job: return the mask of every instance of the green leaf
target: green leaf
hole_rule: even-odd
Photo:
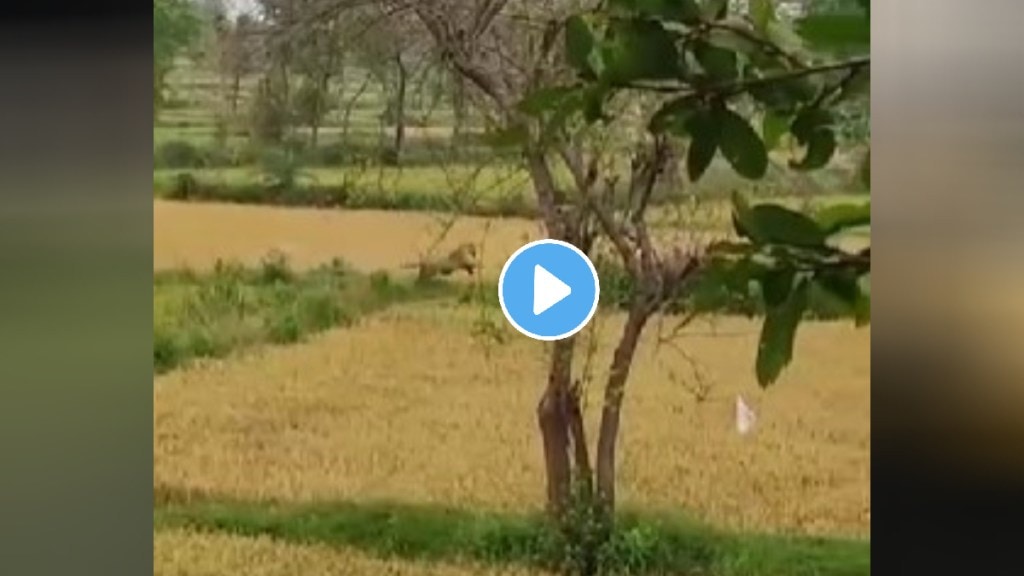
[[[687,119],[686,128],[691,137],[687,155],[687,172],[691,182],[697,183],[712,162],[719,145],[719,125],[709,111],[702,110],[693,114]]]
[[[834,121],[832,113],[830,111],[820,108],[805,108],[795,117],[790,127],[791,133],[798,138],[804,138],[808,137],[816,130],[831,126]]]
[[[587,88],[582,95],[583,105],[583,117],[587,123],[591,123],[601,120],[608,120],[609,116],[604,112],[604,106],[610,91],[608,87],[599,83]]]
[[[806,171],[820,168],[826,165],[831,160],[836,148],[836,138],[832,128],[833,120],[833,115],[827,110],[819,108],[808,108],[801,111],[792,122],[790,131],[801,145],[806,147],[805,157],[800,160],[790,160],[790,166],[795,169]]]
[[[865,12],[864,16],[870,21],[870,0],[858,0],[858,3],[861,8]]]
[[[753,236],[749,228],[745,223],[749,221],[750,206],[745,197],[738,191],[731,192],[732,214],[732,221],[735,231],[739,236],[753,240]]]
[[[715,121],[718,125],[720,133],[719,142],[723,155],[738,174],[749,179],[758,179],[764,176],[767,169],[768,159],[765,147],[758,134],[745,119],[727,108],[719,108],[715,115]]]
[[[699,100],[696,95],[691,94],[672,99],[661,106],[652,116],[648,125],[649,130],[655,133],[660,133],[671,128],[673,132],[684,136],[688,134],[686,124],[690,115],[694,113]]]
[[[773,0],[750,0],[750,15],[756,29],[763,33],[766,31],[769,23],[775,20],[775,8]]]
[[[816,222],[806,215],[773,203],[766,203],[738,210],[734,200],[734,212],[747,237],[758,244],[778,244],[801,247],[816,248],[824,246],[827,239],[826,234]]]
[[[762,136],[766,149],[770,151],[776,148],[782,136],[789,130],[790,120],[788,116],[777,113],[769,109],[764,115],[762,121]]]
[[[853,311],[861,294],[857,275],[851,271],[825,270],[815,275],[814,280],[818,287],[832,296],[851,311]]]
[[[755,371],[757,380],[760,386],[767,387],[776,381],[784,368],[791,362],[793,355],[794,343],[798,326],[806,309],[808,300],[808,283],[801,278],[782,305],[767,309],[760,336]]]
[[[798,137],[798,141],[807,147],[804,158],[800,160],[790,160],[789,164],[791,168],[803,171],[807,171],[819,169],[827,165],[831,159],[836,149],[836,140],[835,133],[829,127],[813,131],[806,139]]]
[[[695,0],[612,0],[608,4],[614,8],[621,8],[627,13],[638,13],[680,22],[689,25],[700,23],[701,12]]]
[[[775,44],[785,52],[794,53],[803,51],[805,47],[803,39],[784,22],[777,20],[773,20],[766,25],[765,34],[771,42]]]
[[[795,114],[801,103],[810,102],[818,95],[819,89],[814,80],[807,78],[793,78],[784,80],[774,79],[753,88],[749,92],[754,99],[763,104],[769,109],[788,115]],[[769,79],[786,73],[785,69],[774,69],[767,72],[760,77]]]
[[[609,34],[612,40],[603,46],[605,68],[601,75],[612,83],[625,83],[642,79],[669,79],[678,77],[681,71],[679,54],[674,37],[657,21],[636,18],[615,21],[609,29]]]
[[[796,272],[793,268],[787,267],[782,267],[769,270],[759,279],[762,293],[766,308],[774,308],[782,305],[789,296],[794,283]]]
[[[720,20],[726,17],[728,13],[728,0],[704,0],[701,9],[703,16],[707,19],[716,20]]]
[[[738,53],[750,55],[756,55],[760,54],[761,46],[752,40],[727,29],[720,29],[716,28],[711,30],[707,36],[707,43],[714,47],[730,51],[734,53]]]
[[[567,18],[565,36],[567,59],[569,64],[585,77],[594,77],[596,73],[591,62],[591,56],[596,42],[589,25],[580,15],[574,15]]]
[[[811,47],[820,50],[830,51],[854,48],[858,49],[870,47],[870,23],[863,14],[853,13],[833,13],[812,14],[800,20],[797,27],[798,33]]]
[[[858,328],[870,324],[871,311],[870,278],[866,275],[858,279],[859,293],[860,295],[857,300],[854,308],[855,324]]]
[[[766,109],[776,111],[783,114],[795,112],[801,100],[792,97],[789,91],[783,86],[777,83],[772,83],[753,87],[749,90],[749,94],[758,102],[764,105]]]
[[[815,219],[826,235],[830,236],[849,228],[870,225],[871,219],[870,201],[860,204],[852,204],[848,203],[831,205],[819,210],[815,216]]]
[[[693,49],[694,57],[704,70],[708,74],[716,80],[730,80],[735,79],[738,73],[736,53],[731,50],[714,46],[707,42],[701,41],[695,41]]]

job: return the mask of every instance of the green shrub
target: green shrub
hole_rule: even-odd
[[[277,87],[267,79],[262,79],[258,85],[251,103],[249,134],[252,141],[259,145],[276,145],[281,143],[290,120],[287,106]]]
[[[167,371],[181,363],[185,352],[184,352],[182,343],[174,332],[157,326],[154,332],[154,340],[153,357],[154,371],[159,374]]]
[[[313,179],[312,175],[303,168],[300,153],[296,151],[294,145],[277,148],[266,149],[261,157],[260,168],[263,184],[276,192],[283,192],[292,191],[304,181]]]
[[[193,174],[186,172],[176,174],[172,186],[168,192],[167,196],[172,199],[177,200],[189,200],[199,197],[200,184]]]
[[[307,150],[306,155],[306,160],[308,164],[317,166],[328,167],[344,165],[350,158],[350,154],[346,147],[340,143],[332,143]]]
[[[201,168],[208,165],[207,155],[198,147],[191,142],[178,140],[171,140],[161,144],[155,154],[155,165],[174,169],[185,168]]]
[[[219,357],[258,343],[286,344],[296,342],[310,334],[352,323],[359,316],[395,302],[417,298],[445,296],[453,292],[451,285],[438,281],[421,288],[407,281],[396,281],[382,272],[366,277],[354,272],[340,258],[311,270],[299,271],[292,268],[283,254],[271,252],[258,266],[246,267],[236,263],[217,262],[212,271],[204,273],[177,271],[164,272],[154,276],[154,300],[162,303],[159,309],[154,305],[154,370],[163,373],[197,357]]]
[[[295,279],[295,274],[292,269],[285,254],[278,251],[273,251],[261,260],[259,271],[261,282],[266,283],[290,282]]]

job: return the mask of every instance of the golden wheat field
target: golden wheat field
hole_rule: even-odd
[[[314,266],[338,257],[363,270],[394,269],[414,261],[440,238],[447,221],[445,216],[409,212],[364,210],[353,211],[214,204],[183,203],[155,200],[154,205],[154,265],[157,270],[185,266],[202,269],[210,267],[219,259],[256,263],[274,249],[286,254],[297,268]],[[444,250],[463,242],[483,243],[483,265],[496,276],[506,258],[522,244],[538,237],[539,229],[536,223],[521,219],[487,219],[460,215],[438,245],[438,250]]]
[[[267,538],[248,538],[223,534],[203,534],[180,530],[168,530],[154,532],[154,576],[208,576],[230,574],[253,576],[293,576],[297,574],[360,576],[467,576],[471,575],[492,576],[542,576],[542,572],[475,566],[461,566],[375,559],[350,550],[340,550],[318,545],[298,545],[283,543]]]
[[[201,204],[154,200],[154,267],[158,270],[185,266],[198,269],[209,268],[219,259],[255,264],[273,250],[284,253],[297,268],[317,266],[337,257],[364,271],[393,270],[414,262],[429,250],[436,256],[464,242],[472,242],[481,248],[481,274],[493,278],[497,277],[506,259],[523,244],[541,237],[541,226],[538,221],[516,218],[489,218],[396,211],[359,210],[332,210],[207,203]],[[721,236],[721,232],[691,232],[662,224],[654,232],[656,242],[688,243],[694,239]],[[688,218],[706,223],[720,207],[715,206]]]
[[[157,486],[248,498],[321,499],[394,499],[506,510],[538,509],[542,504],[541,453],[533,414],[545,375],[544,346],[506,329],[509,343],[487,350],[471,335],[478,308],[422,304],[392,309],[364,320],[356,327],[324,333],[304,344],[266,349],[223,361],[210,361],[157,378],[154,394],[154,479]],[[676,342],[693,361],[669,347],[654,348],[658,327],[649,329],[630,379],[620,453],[620,498],[634,506],[683,508],[717,524],[735,528],[840,535],[868,536],[870,520],[870,331],[842,323],[801,325],[794,364],[771,390],[761,392],[752,378],[758,323],[733,318],[692,326]],[[737,392],[756,408],[759,420],[755,434],[739,437],[734,428],[734,403]],[[614,343],[623,318],[617,314],[598,318],[595,331],[602,359]],[[706,399],[698,401],[693,391],[697,367],[708,383]],[[587,411],[593,425],[596,401]]]

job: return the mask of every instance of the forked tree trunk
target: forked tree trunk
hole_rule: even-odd
[[[406,125],[405,110],[407,86],[407,76],[408,72],[400,54],[396,58],[398,76],[397,81],[397,90],[395,106],[395,130],[393,148],[394,157],[396,164],[400,160],[405,140],[405,133]]]
[[[590,490],[593,478],[581,409],[578,387],[572,386],[572,367],[574,356],[575,336],[553,343],[548,374],[548,382],[537,408],[537,416],[542,438],[547,486],[547,509],[552,518],[559,520],[563,517],[573,487],[574,471],[584,490]],[[550,167],[543,153],[532,150],[527,156],[528,170],[543,213],[547,232],[554,238],[578,244],[578,239],[563,236],[567,228],[557,218],[554,200],[556,187]],[[584,252],[590,249],[589,245],[579,246]]]
[[[562,518],[569,501],[572,477],[570,455],[569,451],[570,441],[568,404],[572,362],[574,353],[573,337],[553,343],[548,376],[548,382],[537,408],[537,416],[542,438],[547,488],[547,511],[553,518]]]
[[[596,459],[596,480],[598,497],[609,514],[615,509],[616,452],[625,387],[641,334],[653,311],[642,295],[638,295],[629,313],[619,342],[614,354],[605,390],[604,403],[599,431]]]

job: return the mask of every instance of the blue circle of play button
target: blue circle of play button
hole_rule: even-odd
[[[558,240],[547,239],[531,242],[518,249],[504,265],[498,283],[499,301],[504,315],[515,328],[526,336],[539,340],[550,341],[567,338],[582,329],[596,313],[600,289],[597,272],[589,258],[575,246]]]

